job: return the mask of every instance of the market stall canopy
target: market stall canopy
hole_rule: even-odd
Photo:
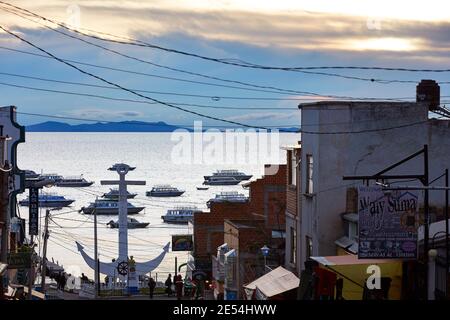
[[[248,292],[252,292],[256,290],[263,294],[266,299],[280,294],[294,289],[298,287],[301,280],[291,272],[287,270],[280,266],[270,272],[248,284],[243,287]]]
[[[366,281],[373,273],[368,267],[373,265],[380,267],[381,277],[390,278],[391,280],[389,295],[389,299],[399,299],[401,292],[402,266],[403,259],[358,259],[357,255],[346,254],[348,255],[334,256],[311,257],[311,259],[317,262],[330,271],[334,272],[340,278],[344,279],[343,298],[351,300],[361,300],[366,282]]]

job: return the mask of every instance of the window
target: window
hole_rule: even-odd
[[[289,184],[292,185],[296,185],[297,181],[296,182],[297,178],[296,173],[297,165],[296,156],[294,150],[290,151],[290,163],[289,180]]]
[[[312,239],[308,236],[306,236],[306,259],[310,258],[312,256],[313,252],[313,244]]]
[[[314,191],[313,186],[313,156],[311,155],[306,155],[306,166],[307,164],[306,173],[306,193],[309,194],[313,194]]]
[[[297,250],[297,238],[296,229],[293,227],[291,227],[290,242],[291,248],[290,257],[290,261],[292,264],[296,264],[297,256],[296,254]]]

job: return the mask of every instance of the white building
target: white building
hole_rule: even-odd
[[[342,214],[346,212],[346,193],[350,185],[358,186],[362,181],[344,181],[342,176],[365,175],[372,175],[418,151],[427,143],[429,151],[429,172],[430,180],[442,174],[446,168],[450,168],[450,120],[429,119],[429,104],[422,102],[418,103],[406,102],[360,102],[325,101],[316,103],[300,104],[302,129],[301,146],[300,193],[298,201],[300,209],[298,223],[297,242],[299,251],[298,264],[299,271],[304,269],[304,262],[310,256],[336,255],[336,240],[344,235]],[[389,173],[395,174],[423,174],[423,158],[420,156]],[[442,208],[444,201],[444,191],[430,191],[430,207]],[[420,181],[402,183],[402,185],[421,185]],[[431,221],[436,215],[432,214]]]

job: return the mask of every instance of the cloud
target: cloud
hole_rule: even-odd
[[[311,4],[296,1],[263,3],[254,1],[190,1],[158,0],[144,3],[136,0],[125,1],[96,0],[92,1],[79,1],[81,27],[122,35],[134,36],[145,39],[152,39],[172,34],[182,34],[207,41],[221,41],[236,42],[260,47],[315,51],[320,50],[331,51],[335,50],[342,51],[360,50],[365,51],[398,51],[403,52],[424,51],[425,55],[432,54],[446,56],[450,26],[450,14],[442,6],[445,2],[436,3],[433,10],[429,10],[430,6],[423,7],[423,2],[413,1],[408,3],[408,10],[404,10],[404,3],[400,6],[383,0],[383,4],[371,5],[361,0],[347,0],[339,4],[321,1]],[[25,0],[18,4],[63,22],[72,20],[67,9],[71,1],[44,1],[33,1]],[[30,28],[30,23],[8,14],[4,24],[18,24]],[[368,19],[372,19],[372,15],[379,19],[380,24],[375,30],[368,25]],[[413,9],[417,14],[407,14]],[[428,19],[422,19],[426,12]],[[383,12],[384,7],[390,8]]]
[[[112,110],[96,108],[90,109],[76,109],[67,113],[73,117],[87,118],[91,118],[101,120],[114,120],[118,118],[125,118],[130,117],[134,118],[143,116],[143,113],[138,111],[128,110],[123,111],[119,110]]]

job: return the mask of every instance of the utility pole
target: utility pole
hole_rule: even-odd
[[[5,167],[2,162],[0,166],[0,184],[1,188],[0,195],[0,216],[1,238],[1,244],[0,253],[1,251],[0,261],[6,264],[7,262],[8,240],[7,226],[8,212],[8,172],[5,171]]]
[[[48,208],[46,211],[45,219],[45,223],[43,236],[44,240],[43,245],[43,254],[41,268],[41,292],[45,294],[45,280],[46,276],[47,260],[47,241],[49,237],[48,226],[48,222],[50,214],[50,210]]]
[[[175,278],[177,275],[177,269],[178,265],[177,261],[177,257],[175,257]]]
[[[99,295],[100,286],[99,283],[99,268],[98,249],[97,228],[97,212],[95,207],[93,211],[94,215],[94,251],[95,267],[94,271],[95,273],[94,278],[95,288],[95,296],[94,294],[95,299],[97,299]],[[96,203],[97,203],[98,198],[97,196]]]
[[[425,301],[430,299],[428,292],[429,280],[428,281],[429,265],[429,225],[430,221],[429,210],[429,190],[425,188],[424,193],[424,252],[424,262],[425,272],[424,283],[425,291],[424,289],[425,295]],[[429,180],[428,157],[428,145],[424,145],[423,153],[424,159],[424,173],[422,183],[425,187],[429,187]]]

